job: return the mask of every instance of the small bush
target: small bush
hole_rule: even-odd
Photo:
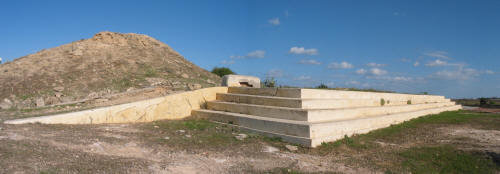
[[[485,98],[480,98],[479,101],[480,106],[486,106],[488,102],[489,101]]]
[[[325,89],[330,88],[328,86],[322,83],[321,84],[316,87],[316,88],[321,89]]]
[[[412,103],[411,99],[410,101],[409,99],[407,102],[408,105],[411,105]]]
[[[382,106],[386,105],[384,104],[386,103],[384,99],[382,98],[380,101],[380,105]]]
[[[232,70],[226,67],[214,67],[211,72],[221,77],[226,76],[224,75],[236,74],[236,73],[232,71]]]
[[[274,79],[274,77],[266,77],[266,78],[262,84],[264,88],[265,87],[272,88],[277,86],[277,80]]]

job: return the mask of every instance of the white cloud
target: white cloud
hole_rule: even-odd
[[[396,76],[397,77],[393,77],[392,80],[397,81],[410,81],[413,79],[410,77]]]
[[[311,80],[313,78],[309,76],[305,76],[303,75],[295,78],[294,79],[294,80],[303,81],[307,80]]]
[[[444,66],[448,65],[448,62],[440,60],[441,59],[437,59],[434,61],[430,62],[425,65],[428,66]]]
[[[385,64],[379,64],[375,63],[371,62],[373,63],[368,63],[367,66],[372,67],[382,67],[387,65]]]
[[[362,68],[363,69],[359,69],[355,72],[358,74],[363,75],[367,73],[367,70],[366,70]]]
[[[2,58],[0,56],[0,63],[2,63]]]
[[[335,69],[349,69],[354,67],[353,65],[347,62],[344,61],[340,63],[334,62],[330,63],[328,66],[328,68]]]
[[[388,81],[387,80],[399,82],[408,81],[410,81],[414,79],[410,77],[398,76],[372,76],[367,78],[380,80],[384,80]]]
[[[424,55],[437,58],[444,59],[451,59],[448,55],[448,53],[444,51],[432,51],[434,52],[430,52],[424,53]]]
[[[358,69],[355,73],[360,75],[375,76],[380,76],[384,75],[388,73],[387,71],[379,68],[372,68],[368,70],[361,68],[362,69]]]
[[[322,63],[318,61],[313,59],[303,59],[298,62],[301,64],[306,64],[315,65],[319,65]]]
[[[261,50],[256,50],[247,54],[247,57],[254,58],[264,58],[265,54],[265,51]]]
[[[271,25],[276,26],[280,25],[280,21],[278,17],[270,19],[268,21]]]
[[[466,65],[462,63],[449,63],[449,62],[438,59],[434,60],[436,61],[432,61],[424,65],[432,67],[435,66],[452,66],[463,67]]]
[[[226,65],[231,65],[235,63],[235,61],[233,60],[225,60],[221,61],[221,64]]]
[[[289,53],[296,54],[303,54],[312,55],[316,55],[318,54],[318,50],[314,48],[306,49],[303,47],[292,47],[291,49],[290,47]]]
[[[264,58],[266,52],[262,50],[257,50],[247,53],[247,55],[243,56],[237,55],[233,55],[229,57],[232,59],[238,59],[255,58]]]
[[[286,9],[284,13],[285,17],[289,17],[290,15],[289,11],[287,10]]]
[[[377,76],[383,75],[387,74],[387,71],[382,69],[377,68],[373,68],[371,69],[370,70],[370,74]]]
[[[278,69],[273,69],[269,70],[266,74],[266,76],[271,77],[279,78],[284,76],[284,72],[282,70]]]
[[[414,61],[416,62],[412,65],[415,67],[419,66],[420,64],[420,62],[418,61]]]
[[[477,70],[470,68],[461,68],[461,67],[456,70],[452,71],[448,70],[439,71],[430,76],[438,79],[451,80],[468,80],[473,79],[479,76],[480,74]]]

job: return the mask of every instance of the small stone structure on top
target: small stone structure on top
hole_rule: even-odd
[[[260,88],[260,79],[257,77],[253,76],[235,75],[224,75],[222,81],[222,86],[235,87],[245,87]]]

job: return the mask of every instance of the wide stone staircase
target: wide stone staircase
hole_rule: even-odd
[[[261,88],[229,87],[228,93],[217,93],[216,100],[207,102],[207,109],[192,110],[192,116],[209,119],[214,121],[238,125],[243,129],[258,132],[267,136],[279,136],[285,141],[315,148],[323,142],[330,142],[342,138],[346,135],[359,134],[385,127],[425,115],[461,109],[461,106],[441,96],[425,95],[416,95],[392,93],[365,92],[291,88]]]

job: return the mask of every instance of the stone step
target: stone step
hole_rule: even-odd
[[[228,93],[267,96],[285,97],[294,98],[301,98],[318,99],[320,98],[327,99],[381,99],[398,101],[417,100],[425,100],[429,102],[435,102],[441,99],[444,99],[444,96],[424,95],[407,94],[391,93],[373,92],[351,91],[334,90],[318,89],[312,89],[290,88],[256,88],[234,87],[228,87]]]
[[[283,107],[295,108],[310,109],[327,109],[344,108],[377,106],[381,106],[381,99],[305,99],[285,97],[266,96],[256,95],[241,94],[227,93],[217,93],[217,100],[221,101],[230,102],[260,105]],[[384,106],[408,105],[409,102],[408,100],[392,101],[384,101]],[[428,101],[420,99],[418,100],[410,101],[411,104],[419,104],[428,103]],[[450,102],[450,99],[440,99],[435,102]]]
[[[207,108],[211,110],[245,114],[266,117],[299,121],[318,122],[324,121],[343,120],[367,117],[371,116],[403,112],[407,112],[431,108],[449,106],[454,105],[454,102],[435,103],[423,104],[391,106],[360,107],[354,108],[326,109],[304,109],[270,106],[247,104],[230,102],[212,101],[207,103]]]
[[[209,110],[202,109],[193,111],[192,115],[199,118],[205,118],[214,121],[225,123],[234,124],[246,129],[258,132],[268,136],[277,136],[288,142],[300,144],[309,147],[315,147],[319,145],[323,142],[331,142],[341,138],[346,135],[365,133],[375,129],[386,127],[392,124],[400,123],[411,119],[430,114],[436,114],[445,111],[449,111],[461,109],[461,105],[454,105],[443,107],[431,108],[423,110],[409,112],[405,112],[358,119],[312,123],[305,121],[300,121],[280,119],[243,114]]]

